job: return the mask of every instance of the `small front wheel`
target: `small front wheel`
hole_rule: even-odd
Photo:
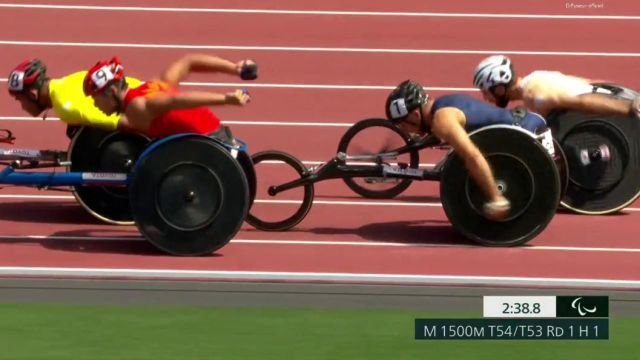
[[[271,231],[281,231],[291,229],[303,220],[310,210],[313,203],[314,193],[314,186],[311,182],[301,187],[282,192],[284,199],[272,199],[274,195],[269,195],[267,199],[256,199],[246,219],[247,223],[260,230]],[[280,151],[271,150],[257,153],[252,156],[252,160],[256,169],[258,184],[257,193],[261,194],[270,193],[269,188],[270,186],[287,182],[294,180],[307,174],[308,170],[301,161],[291,155]]]
[[[340,140],[338,147],[338,152],[342,152],[350,155],[360,155],[363,153],[372,153],[372,151],[365,151],[359,147],[366,145],[379,147],[385,145],[383,151],[407,145],[414,141],[409,135],[405,133],[389,121],[384,119],[367,119],[358,122],[348,129]],[[395,197],[405,191],[411,185],[412,180],[408,179],[386,178],[367,178],[363,179],[355,178],[343,178],[345,184],[356,193],[366,198],[381,199],[390,199]],[[416,169],[419,167],[419,155],[417,149],[402,156],[402,160],[407,162],[408,167]],[[373,151],[374,154],[379,151]],[[355,141],[356,137],[359,141]]]

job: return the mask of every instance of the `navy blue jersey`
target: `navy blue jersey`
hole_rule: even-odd
[[[496,106],[463,94],[453,94],[440,97],[434,101],[431,111],[432,116],[438,110],[445,107],[451,107],[456,108],[463,112],[466,118],[465,131],[471,132],[479,128],[491,125],[502,124],[512,125],[517,121],[510,110],[496,107]],[[544,120],[540,115],[528,111],[522,120],[520,126],[532,132],[546,124]]]

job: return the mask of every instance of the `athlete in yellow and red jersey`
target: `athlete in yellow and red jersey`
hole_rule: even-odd
[[[192,72],[221,72],[240,76],[243,80],[252,80],[257,78],[257,66],[253,61],[245,60],[236,63],[214,56],[192,54],[186,56],[170,65],[159,79],[150,81],[136,88],[129,88],[124,79],[124,69],[119,60],[115,57],[108,61],[100,61],[87,72],[84,81],[84,93],[93,97],[97,107],[107,114],[121,113],[118,127],[141,132],[153,138],[157,138],[179,133],[189,133],[210,134],[220,127],[220,120],[208,106],[213,105],[245,105],[250,99],[248,94],[240,90],[231,93],[223,94],[196,91],[182,92],[177,89],[179,82]]]
[[[81,71],[59,78],[48,78],[46,74],[47,68],[40,59],[24,60],[10,74],[8,80],[8,91],[21,105],[23,110],[33,116],[39,116],[50,109],[66,124],[72,126],[88,126],[99,127],[111,130],[116,129],[120,117],[116,114],[109,116],[96,108],[92,98],[85,95],[82,89],[86,71]],[[127,86],[136,87],[142,84],[137,78],[126,77]]]

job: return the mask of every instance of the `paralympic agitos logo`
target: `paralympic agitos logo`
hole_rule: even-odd
[[[580,316],[584,316],[588,313],[592,313],[592,314],[596,312],[597,308],[596,306],[591,307],[593,308],[584,307],[582,306],[582,302],[579,300],[582,300],[582,297],[578,297],[572,302],[571,306],[572,308],[577,310],[580,315]]]
[[[608,296],[556,296],[556,309],[557,317],[608,317]]]

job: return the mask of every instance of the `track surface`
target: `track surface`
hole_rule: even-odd
[[[198,2],[142,1],[111,1],[108,6],[128,6],[136,9],[23,8],[23,1],[0,7],[0,68],[7,72],[23,58],[40,57],[47,63],[53,78],[90,67],[96,60],[118,54],[130,75],[146,80],[158,74],[166,64],[187,52],[204,52],[238,60],[250,57],[260,63],[260,80],[251,84],[223,75],[192,75],[186,88],[226,91],[247,85],[254,99],[246,108],[225,107],[215,110],[255,152],[271,148],[286,151],[307,162],[325,161],[333,157],[339,139],[349,125],[363,118],[384,116],[383,104],[389,89],[408,77],[418,79],[431,89],[432,97],[459,91],[479,96],[470,86],[472,69],[481,58],[492,53],[510,53],[521,75],[536,69],[552,69],[640,88],[640,81],[631,75],[640,57],[640,47],[634,37],[620,35],[640,31],[640,3],[633,1],[607,2],[604,8],[569,8],[566,2],[438,1],[368,2],[365,10],[359,1],[244,1],[241,6],[235,1],[216,1],[217,10],[183,11],[176,9],[149,10],[143,7],[197,7]],[[135,228],[103,225],[86,214],[67,193],[8,187],[0,190],[0,274],[7,276],[270,280],[372,283],[579,287],[640,289],[640,250],[635,229],[640,216],[637,203],[620,215],[593,217],[558,213],[546,231],[524,248],[492,249],[470,246],[452,230],[439,203],[437,183],[417,183],[395,200],[378,202],[357,197],[340,181],[327,181],[316,186],[316,203],[307,218],[292,232],[263,233],[245,225],[232,243],[210,257],[186,258],[166,257],[141,240]],[[18,137],[17,148],[67,148],[63,125],[57,120],[28,119],[7,94],[0,96],[0,121]],[[387,12],[380,14],[245,12],[241,9]],[[434,150],[422,155],[421,162],[437,162],[444,153]],[[79,5],[71,1],[47,1],[49,5]],[[285,204],[259,204],[278,212]],[[262,174],[267,183],[277,170]],[[500,18],[481,14],[511,14]],[[562,15],[559,19],[532,15]],[[628,17],[603,19],[605,15]],[[103,5],[96,1],[81,5]]]

